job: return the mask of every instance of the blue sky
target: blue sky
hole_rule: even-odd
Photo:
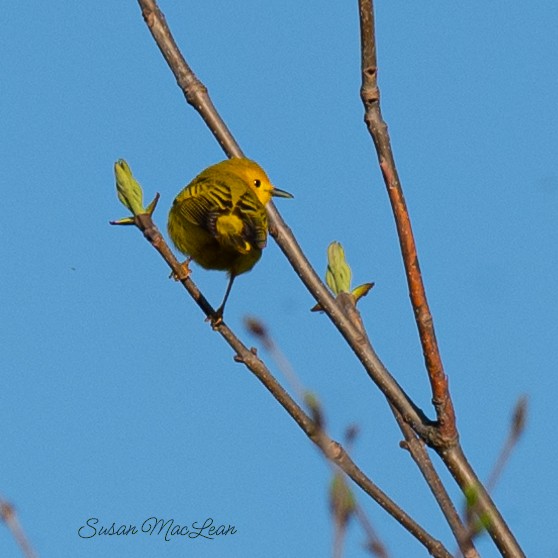
[[[196,113],[187,105],[147,31],[136,2],[53,2],[6,3],[0,44],[2,145],[0,163],[2,190],[0,365],[4,379],[0,397],[1,441],[0,494],[16,505],[21,520],[39,556],[322,556],[330,554],[332,531],[327,509],[328,465],[261,385],[239,364],[178,285],[168,279],[168,268],[134,228],[111,228],[107,222],[126,215],[114,192],[113,163],[120,158],[128,160],[148,197],[162,193],[155,220],[164,231],[168,209],[176,193],[199,171],[224,156]],[[493,495],[528,556],[556,556],[556,538],[543,535],[555,527],[557,453],[550,435],[555,416],[557,312],[555,277],[558,272],[556,217],[558,208],[556,31],[558,4],[535,0],[528,5],[503,2],[378,2],[376,19],[382,102],[416,235],[423,273],[456,409],[463,447],[481,477],[487,476],[504,440],[514,403],[522,393],[529,397],[528,428]],[[314,265],[323,275],[326,247],[333,239],[343,243],[357,283],[374,280],[376,288],[359,306],[379,356],[419,405],[431,415],[430,399],[392,219],[359,99],[359,42],[356,3],[293,2],[224,2],[161,2],[179,45],[245,152],[263,165],[275,184],[296,196],[276,203]],[[331,435],[339,439],[348,424],[357,423],[361,432],[354,449],[355,461],[387,492],[453,550],[448,530],[409,457],[398,446],[400,435],[383,400],[325,317],[308,313],[313,301],[271,240],[257,268],[236,281],[227,309],[227,321],[251,345],[242,320],[248,314],[263,319],[305,386],[320,396]],[[104,524],[140,524],[151,515],[187,524],[212,517],[217,524],[235,524],[238,534],[209,541],[140,536],[80,538],[76,531],[92,516]],[[427,555],[401,528],[357,491],[359,499],[392,556]],[[194,268],[193,278],[211,301],[219,303],[227,281],[223,274]],[[349,531],[346,556],[364,556],[362,533],[353,525]],[[1,528],[0,555],[18,556],[18,549],[5,528]],[[490,541],[478,542],[485,556],[497,555]]]

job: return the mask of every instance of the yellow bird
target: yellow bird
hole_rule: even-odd
[[[260,258],[267,241],[268,225],[265,207],[272,197],[293,198],[291,194],[274,187],[263,169],[256,163],[246,158],[232,158],[210,166],[193,179],[176,197],[170,210],[168,222],[168,234],[178,249],[205,269],[228,271],[229,280],[223,301],[216,313],[216,319],[221,317],[235,277],[251,270]]]

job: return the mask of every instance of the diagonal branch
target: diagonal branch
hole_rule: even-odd
[[[465,558],[479,558],[469,530],[462,522],[432,462],[423,441],[416,434],[411,427],[401,416],[395,407],[390,404],[390,408],[405,439],[399,445],[408,451],[428,485],[433,495],[449,525],[462,553]],[[354,297],[348,293],[340,293],[337,298],[341,307],[347,316],[352,316],[352,322],[358,326],[364,336],[366,332],[360,314],[357,309]]]
[[[434,556],[441,558],[452,558],[450,554],[440,541],[436,540],[415,521],[374,483],[365,474],[354,462],[342,445],[329,437],[321,427],[313,421],[284,389],[271,373],[265,364],[256,354],[254,350],[249,350],[222,320],[218,325],[213,326],[235,352],[235,360],[242,363],[249,369],[293,419],[310,439],[321,451],[325,457],[336,465],[388,513],[393,517]],[[158,229],[153,222],[150,214],[145,213],[133,217],[136,225],[169,266],[172,271],[209,319],[216,313],[191,279],[184,275],[184,269],[170,249]]]
[[[190,68],[177,45],[166,22],[165,16],[159,8],[155,0],[137,0],[142,10],[142,15],[157,45],[176,78],[178,85],[183,92],[187,102],[195,108],[209,128],[225,152],[230,157],[243,157],[242,151],[226,125],[215,108],[208,94],[207,89]]]
[[[473,539],[470,535],[470,531],[463,523],[437,472],[427,451],[423,441],[418,438],[411,428],[400,416],[396,410],[392,408],[397,422],[405,438],[401,443],[401,447],[409,451],[409,453],[425,479],[431,491],[439,505],[452,531],[464,558],[479,558],[478,553],[473,543]]]

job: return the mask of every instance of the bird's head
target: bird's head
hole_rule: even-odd
[[[270,201],[271,197],[293,198],[292,194],[274,187],[271,183],[265,171],[255,162],[246,158],[233,158],[224,162],[230,165],[231,169],[243,179],[255,193],[259,200],[264,206]]]

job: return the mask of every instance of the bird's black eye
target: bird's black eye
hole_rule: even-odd
[[[255,187],[258,188],[261,186],[261,181],[259,179],[255,179],[254,182]]]

